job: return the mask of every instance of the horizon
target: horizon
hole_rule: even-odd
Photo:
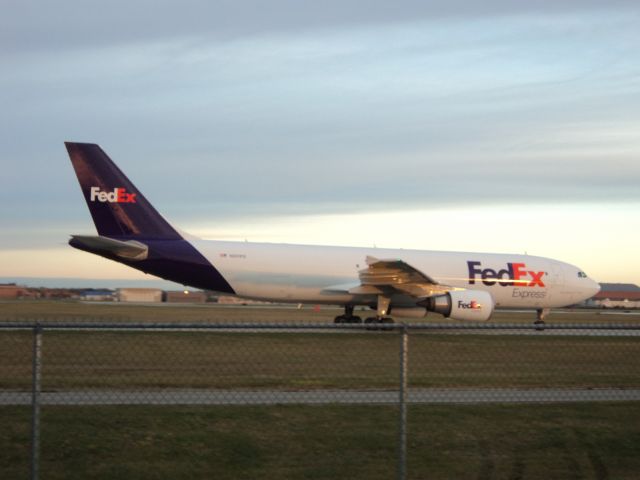
[[[114,279],[60,277],[0,277],[0,285],[8,285],[13,284],[30,288],[91,289],[96,289],[105,288],[109,289],[124,288],[156,288],[164,290],[174,290],[178,291],[191,290],[198,290],[191,287],[186,287],[176,283],[159,279],[139,280],[112,278]]]

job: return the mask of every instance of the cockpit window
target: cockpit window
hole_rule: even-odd
[[[587,278],[587,277],[586,273],[585,273],[581,271],[579,271],[578,274],[577,274],[579,278]]]

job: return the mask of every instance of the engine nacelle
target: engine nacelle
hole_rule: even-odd
[[[456,320],[479,321],[485,321],[489,319],[493,313],[494,307],[493,299],[488,292],[477,290],[463,290],[461,291],[452,291],[445,294],[429,298],[421,303],[427,310],[442,314],[442,315]]]

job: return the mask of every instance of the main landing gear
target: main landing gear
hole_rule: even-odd
[[[345,314],[335,317],[334,323],[339,324],[353,324],[362,323],[362,319],[358,316],[353,316],[354,306],[352,305],[345,305]]]
[[[385,316],[389,313],[390,298],[383,295],[378,295],[377,302],[377,315],[374,317],[369,317],[365,320],[365,324],[377,325],[386,325],[393,324],[394,320],[390,317]],[[384,327],[380,327],[380,329],[384,329]],[[373,326],[372,329],[376,329]]]
[[[386,316],[389,310],[390,299],[380,294],[378,297],[376,316],[366,318],[364,321],[365,324],[370,325],[369,329],[375,330],[379,328],[384,329],[383,325],[389,325],[394,323],[394,320],[390,317]],[[345,314],[335,317],[334,323],[339,324],[344,324],[363,323],[361,318],[353,315],[354,305],[345,305]]]

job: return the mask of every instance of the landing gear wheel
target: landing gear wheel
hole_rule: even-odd
[[[370,331],[374,331],[379,329],[375,326],[378,322],[378,318],[376,317],[369,317],[364,320],[365,325],[371,325],[366,328],[366,329]]]
[[[345,305],[345,314],[335,317],[334,322],[336,324],[355,324],[362,323],[362,318],[353,315],[354,307],[353,305]]]
[[[535,320],[534,323],[535,329],[538,331],[542,331],[544,330],[545,322],[542,320]]]
[[[380,330],[391,330],[391,328],[385,327],[381,325],[389,325],[395,323],[391,317],[369,317],[365,319],[364,323],[372,326],[367,328],[367,330],[373,330],[371,331]]]
[[[395,323],[392,317],[384,317],[380,319],[380,323],[387,326],[384,326],[380,327],[380,330],[387,331],[391,331],[394,329],[389,325],[393,325]]]

